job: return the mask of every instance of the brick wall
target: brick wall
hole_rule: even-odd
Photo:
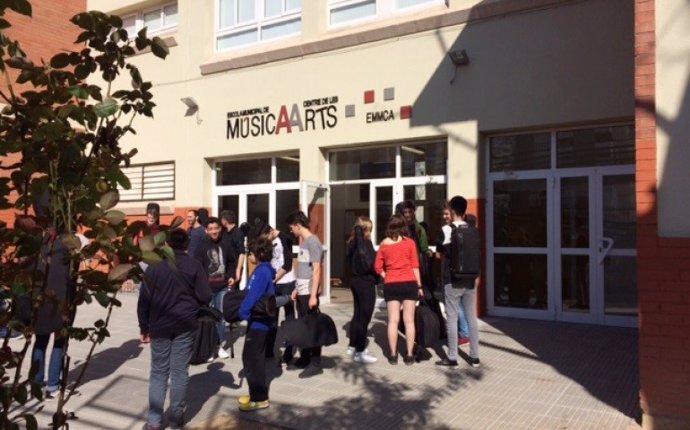
[[[73,43],[79,33],[78,28],[69,21],[72,16],[86,10],[86,0],[31,0],[33,14],[32,18],[10,12],[5,17],[13,26],[4,31],[10,37],[19,41],[22,48],[30,59],[35,63],[39,63],[43,60],[48,63],[52,56],[63,50],[74,50],[80,48]],[[13,225],[15,216],[14,211],[5,210],[0,212],[0,221]],[[19,161],[19,156],[2,157],[2,165],[7,166]],[[29,84],[17,87],[13,86],[16,93],[29,88]],[[7,86],[2,78],[0,85],[0,89],[6,90]],[[0,176],[10,176],[7,171],[0,170]]]
[[[640,399],[643,412],[643,429],[686,429],[690,428],[690,330],[690,239],[674,239],[658,237],[657,224],[657,167],[655,92],[655,0],[635,0],[635,52],[636,186],[638,225],[638,284],[640,311],[639,317],[640,331]]]

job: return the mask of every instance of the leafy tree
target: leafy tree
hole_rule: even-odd
[[[47,62],[36,64],[28,59],[18,42],[1,31],[11,25],[4,14],[9,10],[31,17],[31,4],[25,0],[0,0],[0,72],[8,83],[0,95],[4,106],[0,114],[0,168],[11,174],[0,179],[0,209],[13,209],[18,215],[14,226],[0,225],[0,298],[5,305],[0,313],[0,327],[8,328],[0,350],[0,429],[16,429],[22,422],[29,430],[37,427],[36,417],[13,406],[24,405],[31,397],[42,400],[42,385],[33,381],[37,367],[25,365],[39,310],[44,304],[57,301],[46,285],[55,243],[59,242],[69,250],[70,293],[66,301],[52,304],[60,307],[66,316],[72,315],[81,304],[96,301],[106,309],[104,317],[87,327],[77,327],[68,321],[64,329],[56,334],[67,340],[64,350],[62,381],[52,428],[64,428],[72,415],[65,411],[65,406],[80,382],[85,366],[74,384],[67,386],[70,359],[68,345],[70,339],[92,342],[87,364],[96,346],[109,337],[108,324],[113,307],[121,306],[116,296],[124,280],[141,275],[137,262],[158,263],[164,258],[174,258],[171,249],[164,245],[167,229],[181,224],[181,217],[153,237],[143,221],[128,224],[123,212],[113,209],[118,201],[117,187],[129,188],[131,184],[120,168],[128,165],[137,150],[123,152],[119,142],[127,133],[136,133],[131,124],[137,116],[153,117],[152,84],[143,80],[139,69],[128,60],[139,51],[149,49],[158,57],[165,58],[169,50],[160,38],[148,39],[145,28],[135,36],[127,34],[119,17],[96,12],[80,13],[70,20],[82,30],[76,41],[79,51],[57,53]],[[23,346],[15,351],[10,349],[9,328],[23,334]],[[45,201],[47,206],[41,214],[35,214],[32,209],[37,201]],[[97,73],[105,83],[102,88],[87,81]],[[91,242],[83,248],[76,232],[82,232]],[[83,261],[96,261],[102,268],[84,266]],[[16,84],[26,84],[30,89],[18,92]],[[10,69],[15,69],[16,81],[10,79]],[[8,159],[17,159],[17,163],[6,165]]]

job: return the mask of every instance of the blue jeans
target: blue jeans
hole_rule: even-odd
[[[464,300],[461,300],[458,307],[458,326],[459,336],[467,338],[469,337],[469,328],[464,305]]]
[[[62,362],[64,342],[64,338],[54,339],[53,347],[50,358],[48,373],[47,392],[53,392],[59,390],[60,386],[60,376],[62,368]],[[45,362],[47,347],[51,334],[46,335],[36,335],[36,340],[32,354],[32,362],[38,361],[38,369],[33,381],[43,384],[45,375]]]
[[[211,301],[211,306],[223,312],[223,299],[228,290],[227,288],[224,288],[219,291],[213,294]],[[226,334],[225,320],[222,318],[217,324],[217,328],[219,339],[220,345],[222,346],[225,340]]]
[[[184,414],[186,406],[186,394],[189,377],[188,371],[192,348],[194,342],[196,330],[192,330],[181,334],[171,339],[167,338],[151,338],[151,367],[149,389],[149,409],[147,422],[149,426],[160,426],[161,422],[168,384],[168,378],[170,381],[170,415],[169,420],[171,428],[181,428],[184,424]]]

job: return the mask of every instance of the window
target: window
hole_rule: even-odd
[[[170,200],[175,198],[175,162],[162,162],[157,163],[134,165],[122,168],[123,173],[127,176],[131,184],[131,188],[126,190],[118,186],[121,201]]]
[[[141,10],[131,14],[122,16],[123,26],[127,31],[129,37],[133,38],[142,28],[147,27],[147,35],[153,35],[175,29],[178,23],[178,8],[176,2],[157,7],[154,9]]]
[[[446,4],[444,0],[329,0],[329,25],[334,26],[355,22],[371,18],[385,18],[396,14],[413,12],[421,7]]]
[[[267,40],[272,40],[301,34],[301,0],[218,0],[218,4],[216,32],[216,51],[223,51],[232,49]]]

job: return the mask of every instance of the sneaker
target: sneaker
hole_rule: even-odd
[[[377,361],[377,358],[373,356],[366,350],[362,352],[354,354],[353,359],[356,362],[360,363],[369,364],[373,363]]]
[[[356,351],[355,347],[349,346],[348,347],[346,353],[347,355],[351,357],[354,356],[354,355]]]
[[[323,374],[323,371],[321,367],[318,367],[312,364],[310,364],[297,376],[301,379],[304,379]]]
[[[230,357],[230,356],[221,346],[218,351],[218,357],[222,359],[226,359]]]
[[[469,364],[473,367],[477,368],[480,367],[480,360],[479,358],[469,357]]]
[[[251,399],[250,400],[250,395],[243,395],[238,398],[238,403],[241,405],[246,405],[250,403]]]
[[[407,355],[403,356],[403,361],[405,365],[410,366],[414,364],[415,360],[414,355]]]
[[[258,410],[268,408],[270,404],[268,400],[264,401],[261,401],[257,402],[251,401],[246,404],[240,404],[239,406],[239,410],[245,412],[249,412]]]
[[[210,363],[214,361],[215,359],[215,355],[211,355],[208,359],[207,362]]]
[[[44,395],[44,401],[52,401],[57,399],[58,394],[59,394],[57,390],[55,391],[46,391]]]
[[[436,362],[435,364],[439,366],[448,366],[453,367],[458,366],[458,364],[457,360],[453,360],[448,358],[445,358],[441,360]]]
[[[465,337],[463,336],[458,338],[458,346],[464,346],[469,345],[470,341],[468,337]]]
[[[398,363],[398,354],[394,354],[396,355],[389,356],[388,359],[389,364],[393,365],[397,365]]]

